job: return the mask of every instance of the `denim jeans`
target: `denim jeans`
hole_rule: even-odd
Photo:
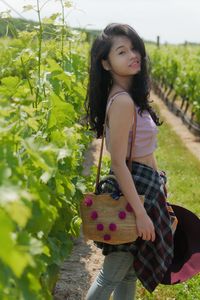
[[[136,284],[136,277],[133,266],[133,256],[130,252],[125,252],[119,251],[121,252],[113,252],[105,256],[104,262],[102,268],[99,273],[89,290],[86,297],[86,300],[109,300],[113,291],[113,300],[135,300]]]

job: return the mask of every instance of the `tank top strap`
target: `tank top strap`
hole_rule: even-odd
[[[106,113],[107,113],[109,108],[117,96],[126,93],[124,94],[128,94],[128,92],[124,91],[120,91],[122,92],[118,92],[113,95],[113,96],[108,99],[108,105],[107,103]]]
[[[114,95],[108,99],[106,110],[106,117],[105,122],[107,126],[108,127],[109,127],[108,122],[108,111],[111,105],[117,96],[126,93],[124,94],[128,94],[129,93],[125,91],[121,91],[116,93]]]
[[[106,124],[109,128],[108,123],[108,111],[111,105],[115,99],[118,95],[124,94],[124,93],[129,95],[129,93],[125,91],[121,91],[116,93],[114,95],[108,99],[108,103],[106,109]],[[134,120],[134,116],[133,119],[132,124],[133,126]]]

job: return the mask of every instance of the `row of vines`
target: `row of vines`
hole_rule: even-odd
[[[152,64],[152,76],[155,88],[160,94],[164,98],[170,103],[171,107],[178,107],[183,113],[183,115],[190,114],[189,122],[194,123],[198,126],[200,123],[200,75],[199,71],[200,63],[200,46],[191,46],[189,45],[185,46],[163,45],[159,47],[148,45],[148,49]]]
[[[0,300],[12,300],[52,299],[52,293],[61,263],[69,255],[73,245],[73,237],[79,236],[80,224],[78,205],[87,184],[86,180],[82,173],[82,168],[85,150],[92,137],[81,120],[84,113],[84,101],[87,83],[87,62],[88,44],[84,33],[71,30],[66,26],[58,26],[54,36],[48,40],[43,40],[43,26],[41,21],[32,33],[27,31],[16,32],[16,39],[2,38],[0,42],[1,53],[0,78],[0,221]],[[53,23],[59,18],[64,22],[63,15],[56,14],[45,22]]]

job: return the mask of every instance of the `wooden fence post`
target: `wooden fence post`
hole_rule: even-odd
[[[160,45],[160,36],[157,36],[157,46],[159,49]]]

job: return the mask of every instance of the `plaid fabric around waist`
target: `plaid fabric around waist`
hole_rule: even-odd
[[[173,210],[171,213],[168,207],[168,203],[166,202],[167,194],[165,185],[167,181],[167,179],[164,171],[157,171],[146,165],[132,161],[132,177],[138,194],[145,195],[145,199],[144,206],[155,227],[156,238],[154,242],[150,241],[146,241],[139,238],[134,242],[125,244],[115,245],[111,245],[99,242],[95,242],[96,246],[102,249],[102,253],[106,255],[114,251],[130,251],[134,256],[134,267],[137,277],[148,291],[152,292],[163,279],[164,275],[172,261],[173,255],[173,228],[172,224],[173,220]],[[110,170],[110,174],[114,174],[112,170]]]

